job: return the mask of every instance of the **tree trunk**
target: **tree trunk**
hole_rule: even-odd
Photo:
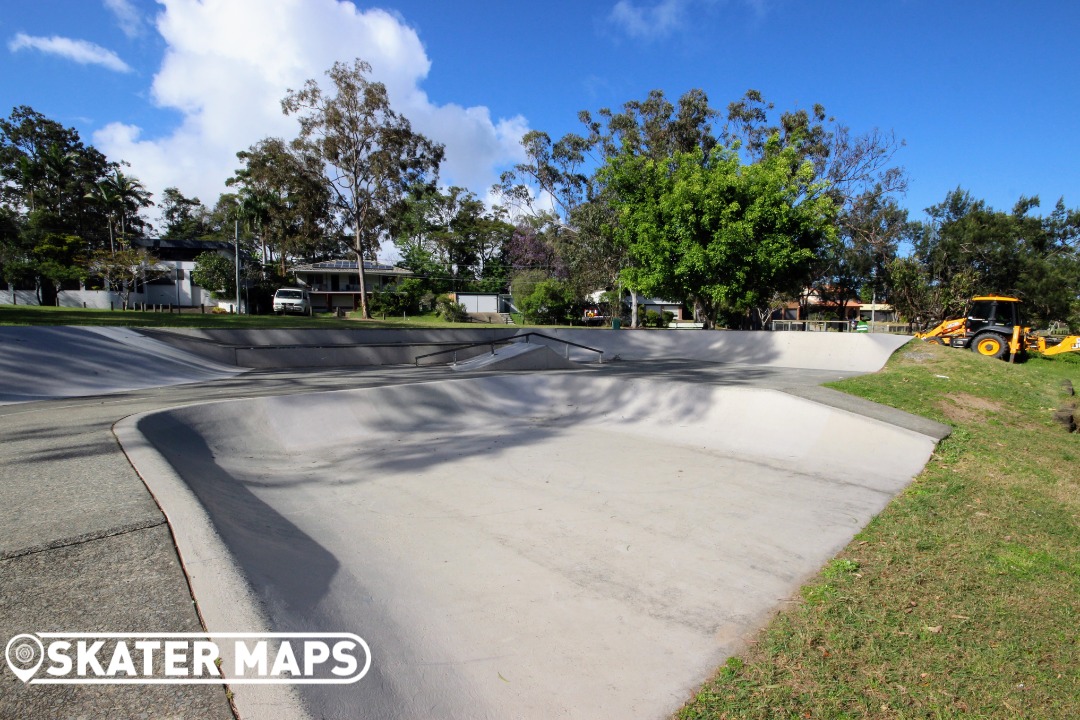
[[[695,322],[703,323],[703,329],[712,329],[714,326],[714,321],[707,309],[705,303],[699,298],[694,298],[694,316]]]
[[[630,327],[635,329],[638,325],[638,299],[636,290],[631,289],[631,296],[632,300],[631,307],[631,314]]]
[[[40,276],[37,281],[37,297],[39,305],[44,306],[51,306],[56,304],[55,287],[49,279]]]
[[[361,311],[361,318],[367,320],[371,319],[366,294],[366,282],[362,242],[358,222],[358,225],[355,236],[355,251],[357,255],[358,265],[358,274],[360,291]]]

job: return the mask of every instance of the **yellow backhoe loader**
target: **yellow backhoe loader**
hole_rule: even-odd
[[[998,296],[981,296],[972,299],[966,317],[946,320],[934,328],[914,336],[929,342],[959,348],[970,347],[974,352],[988,357],[1003,358],[1008,352],[1010,360],[1023,351],[1036,351],[1045,355],[1051,355],[1080,350],[1080,334],[1061,338],[1042,336],[1021,324],[1019,309],[1020,299]]]

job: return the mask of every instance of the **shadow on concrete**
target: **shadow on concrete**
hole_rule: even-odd
[[[126,332],[118,329],[94,329],[66,327],[0,327],[0,403],[26,402],[61,397],[75,397],[215,379],[224,376],[220,369],[208,367],[199,356],[192,355],[185,357],[173,351],[165,352],[165,347],[142,347],[122,342],[108,335]]]
[[[250,491],[247,487],[218,465],[214,453],[202,436],[188,425],[166,412],[148,415],[139,421],[138,427],[160,453],[182,476],[202,504],[217,530],[245,573],[249,582],[274,618],[280,620],[295,619],[298,629],[311,629],[302,626],[326,594],[331,581],[340,568],[337,559],[309,536]]]

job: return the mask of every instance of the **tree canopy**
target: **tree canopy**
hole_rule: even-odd
[[[617,220],[616,237],[627,247],[629,262],[620,277],[628,285],[655,297],[685,299],[693,305],[696,318],[712,326],[721,314],[740,315],[768,299],[776,291],[797,288],[806,277],[819,249],[835,234],[835,206],[826,193],[828,183],[814,181],[814,167],[808,160],[800,161],[794,148],[781,148],[778,136],[772,137],[759,161],[744,165],[735,149],[716,146],[706,154],[700,147],[659,159],[627,152],[611,159],[600,174],[610,190]]]
[[[325,92],[315,80],[309,80],[299,91],[290,91],[281,104],[286,115],[295,115],[300,123],[299,145],[307,148],[325,163],[328,172],[326,184],[344,225],[352,228],[354,252],[357,258],[362,317],[371,318],[367,303],[364,260],[374,258],[382,236],[390,230],[392,213],[412,188],[424,182],[434,183],[443,155],[443,147],[413,130],[408,119],[392,109],[385,85],[369,80],[370,64],[356,59],[352,64],[337,62],[327,73],[333,92]]]

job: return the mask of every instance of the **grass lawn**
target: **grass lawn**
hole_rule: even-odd
[[[217,314],[186,311],[182,313],[94,310],[77,308],[0,305],[0,325],[78,325],[146,327],[220,328],[356,328],[360,327],[383,328],[475,328],[481,326],[475,323],[449,323],[432,314],[417,317],[376,319],[365,322],[352,314],[342,319],[328,313],[318,314],[313,317],[290,315],[259,315]]]
[[[1053,420],[1053,411],[1076,400],[1064,392],[1064,379],[1080,389],[1080,353],[1012,365],[941,346],[912,343],[898,352],[881,372],[836,383],[832,387],[952,425],[954,434],[942,442],[923,472],[759,634],[742,655],[730,659],[676,717],[682,718],[1080,718],[1080,434],[1070,434]]]

